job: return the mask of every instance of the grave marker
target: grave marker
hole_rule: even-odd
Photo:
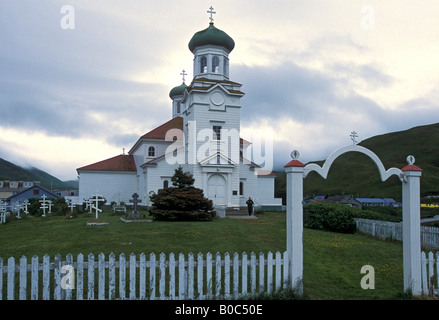
[[[17,214],[16,218],[18,219],[22,219],[21,218],[20,214],[22,209],[23,209],[23,204],[17,204],[16,206],[17,210]]]
[[[2,224],[6,223],[7,207],[7,203],[0,200],[0,224]]]
[[[24,211],[24,212],[26,215],[29,214],[28,207],[29,203],[30,204],[27,198],[22,204]]]
[[[141,203],[142,201],[143,200],[139,199],[139,195],[136,193],[135,192],[132,196],[133,199],[130,199],[129,202],[133,203],[133,210],[131,214],[130,213],[130,218],[139,218],[140,216],[140,214],[138,212],[138,206],[137,208],[138,203]]]
[[[51,212],[53,204],[52,200],[48,200],[48,205],[49,209],[48,213],[50,214],[53,212]]]
[[[102,209],[99,209],[99,202],[106,201],[103,197],[97,194],[90,198],[89,200],[91,204],[91,210],[94,209],[96,213],[96,221],[98,218],[98,213],[102,212]]]
[[[73,203],[72,199],[68,199],[68,206],[71,210],[71,213],[73,213],[73,209],[75,208],[77,204]]]
[[[42,203],[41,204],[40,209],[43,209],[43,217],[46,217],[46,209],[50,208],[49,207],[49,200],[47,200],[47,196],[44,194],[43,194],[42,198],[43,199],[38,201]]]

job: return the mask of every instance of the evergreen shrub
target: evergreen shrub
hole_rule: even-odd
[[[181,167],[180,167],[175,170],[175,174],[171,179],[173,186],[163,189],[159,189],[157,194],[152,195],[150,199],[152,207],[149,214],[153,216],[154,220],[167,221],[211,221],[215,216],[215,211],[213,211],[213,205],[212,201],[204,197],[204,193],[202,189],[196,188],[193,186],[194,180],[190,174],[184,173]]]

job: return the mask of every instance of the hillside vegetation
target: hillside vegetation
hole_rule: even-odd
[[[41,181],[41,185],[49,189],[65,189],[72,188],[72,186],[45,172],[39,169],[34,167],[24,168],[16,165],[10,162],[0,158],[0,180],[25,181]]]
[[[386,169],[391,167],[402,168],[407,164],[406,159],[408,155],[413,155],[416,159],[416,165],[423,169],[421,180],[421,195],[439,194],[439,123],[430,125],[415,127],[408,130],[380,135],[361,141],[359,145],[369,149],[375,153],[381,160]],[[356,197],[387,197],[401,200],[401,183],[397,177],[393,176],[383,183],[380,179],[379,173],[374,162],[368,156],[358,153],[352,152],[343,155],[336,159],[331,167],[326,180],[316,173],[312,171],[304,181],[304,196],[347,194],[352,194]],[[279,173],[276,182],[276,197],[284,197],[285,191],[285,173]],[[322,166],[325,161],[312,161]]]

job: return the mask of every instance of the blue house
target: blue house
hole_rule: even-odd
[[[393,198],[386,198],[382,199],[378,198],[356,198],[356,200],[360,202],[362,205],[367,206],[401,206],[401,204],[396,202]]]
[[[9,205],[11,209],[11,211],[15,212],[18,205],[22,204],[24,201],[33,198],[40,198],[44,195],[49,199],[58,199],[63,198],[43,187],[38,185],[34,185],[18,193],[13,195],[6,199],[9,203]]]
[[[382,199],[384,200],[384,206],[396,206],[396,201],[392,198],[386,198]]]
[[[356,200],[360,202],[363,206],[384,206],[385,202],[383,199],[377,198],[356,198]]]

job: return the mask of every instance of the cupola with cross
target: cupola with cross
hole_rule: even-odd
[[[181,106],[181,101],[183,97],[183,95],[187,86],[185,83],[185,77],[187,74],[185,70],[181,70],[183,71],[179,74],[182,75],[182,81],[183,81],[181,85],[175,87],[170,91],[169,96],[172,100],[172,116],[173,118],[179,116],[180,116],[183,111],[182,104]]]
[[[234,49],[235,43],[233,39],[223,31],[214,26],[213,15],[216,13],[211,6],[208,12],[210,15],[210,22],[208,28],[195,33],[188,44],[189,49],[194,55],[194,78],[199,77],[216,80],[229,80],[229,61],[228,54]]]

